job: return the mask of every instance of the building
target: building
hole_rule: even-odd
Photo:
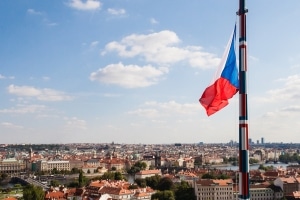
[[[183,167],[184,167],[188,169],[193,169],[195,167],[194,164],[194,159],[188,158],[190,159],[184,159],[183,163]]]
[[[14,158],[8,158],[10,159],[6,159],[0,160],[0,173],[13,174],[23,172],[25,172],[26,168],[26,166],[24,162],[20,160],[18,160]]]
[[[100,162],[99,159],[89,159],[85,161],[84,164],[84,165],[88,166],[99,167],[100,166]]]
[[[84,162],[80,160],[72,160],[68,161],[70,162],[70,167],[71,171],[74,167],[74,169],[77,168],[75,169],[80,169],[84,166]]]
[[[126,167],[126,160],[121,159],[117,158],[108,158],[110,159],[106,159],[100,160],[100,164],[99,166],[107,169],[110,170],[113,168],[115,168],[115,170],[122,170],[126,168],[125,165]]]
[[[254,184],[250,185],[250,199],[253,200],[279,200],[283,198],[283,192],[280,187],[275,186],[268,183],[264,183],[266,184]]]
[[[234,199],[233,184],[233,183],[232,179],[221,180],[205,179],[201,179],[197,181],[196,180],[195,189],[195,194],[197,198],[197,200],[229,200]]]
[[[49,161],[39,160],[38,162],[37,160],[36,166],[38,167],[36,167],[38,171],[53,171],[51,170],[55,169],[59,171],[64,170],[70,171],[71,170],[70,167],[70,162],[68,161]]]
[[[135,174],[135,179],[141,178],[144,179],[144,178],[153,176],[157,175],[161,176],[162,174],[160,170],[141,170],[141,171]]]
[[[85,187],[85,191],[83,195],[85,197],[91,199],[100,199],[104,197],[108,197],[106,199],[119,199],[126,200],[124,199],[131,200],[136,200],[140,199],[145,200],[150,200],[151,196],[154,192],[154,190],[148,187],[144,188],[133,189],[129,189],[130,183],[125,181],[109,181],[104,180],[100,181],[91,181],[89,185]]]
[[[275,185],[281,188],[284,194],[284,196],[288,196],[292,194],[296,191],[299,191],[299,183],[295,177],[290,176],[288,177],[277,177],[279,178],[275,179],[274,184]]]

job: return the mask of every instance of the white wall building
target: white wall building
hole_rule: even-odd
[[[233,187],[233,183],[232,179],[221,180],[205,179],[201,179],[197,181],[196,180],[195,189],[195,194],[197,198],[197,200],[230,200],[234,199]]]

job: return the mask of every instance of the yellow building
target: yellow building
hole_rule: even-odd
[[[234,199],[233,187],[233,183],[232,179],[221,180],[205,179],[201,179],[196,181],[195,188],[195,195],[197,196],[197,200],[230,200]]]
[[[25,163],[21,160],[17,160],[14,158],[10,158],[8,159],[0,160],[0,173],[12,174],[16,174],[21,172],[25,172]]]

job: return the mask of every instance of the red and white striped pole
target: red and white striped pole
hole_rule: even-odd
[[[239,0],[239,10],[237,13],[239,16],[239,29],[240,27],[239,36],[239,199],[250,199],[249,186],[250,181],[249,180],[249,151],[248,130],[248,126],[247,91],[247,53],[246,30],[246,14],[248,10],[245,7],[245,0]]]

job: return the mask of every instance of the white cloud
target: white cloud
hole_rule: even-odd
[[[278,81],[282,81],[284,82],[284,86],[281,88],[268,91],[268,96],[269,94],[271,100],[274,101],[299,101],[300,99],[300,75],[298,74],[287,77],[288,78],[283,79],[279,79]]]
[[[267,91],[267,95],[264,97],[256,97],[252,98],[258,103],[281,103],[286,104],[286,102],[291,102],[296,101],[297,103],[300,99],[300,75],[296,74],[288,77],[286,78],[282,78],[275,81],[278,82],[283,82],[283,86],[279,86],[275,89],[274,89]]]
[[[15,77],[13,76],[7,77],[1,74],[0,75],[0,79],[15,79]]]
[[[124,65],[121,63],[116,64],[112,64],[98,70],[98,71],[91,73],[90,80],[97,81],[108,84],[113,84],[121,86],[121,87],[130,88],[146,87],[151,85],[156,84],[161,76],[169,71],[165,68],[156,69],[150,65],[141,67],[136,65]]]
[[[142,109],[138,109],[133,111],[129,111],[128,114],[141,116],[151,118],[155,118],[160,116],[161,114],[157,109],[149,108],[146,108]]]
[[[21,86],[9,85],[7,89],[10,94],[13,94],[19,96],[30,97],[34,97],[39,100],[44,101],[61,101],[72,100],[73,98],[60,91],[58,91],[51,89],[46,88],[42,89],[38,89],[30,86]]]
[[[157,118],[169,116],[174,116],[172,117],[178,116],[180,119],[182,116],[186,116],[193,115],[199,113],[200,113],[201,106],[197,103],[189,103],[181,104],[174,101],[165,102],[159,103],[161,102],[152,101],[150,102],[146,102],[141,106],[143,107],[133,111],[129,111],[128,114],[132,114],[141,116],[149,118]]]
[[[274,111],[267,112],[267,113],[262,116],[266,119],[270,119],[274,120],[276,118],[280,119],[280,121],[283,121],[285,119],[290,119],[292,115],[293,116],[298,115],[300,114],[300,105],[289,105],[291,106],[283,107]]]
[[[42,105],[28,105],[20,104],[15,107],[8,109],[6,109],[0,110],[0,113],[11,114],[27,114],[40,113],[46,110],[46,106]]]
[[[300,127],[299,119],[300,115],[300,105],[291,105],[289,106],[283,107],[278,109],[274,109],[271,111],[267,112],[263,115],[253,120],[252,119],[252,123],[251,127],[253,127],[253,128],[252,132],[256,134],[257,133],[264,133],[264,135],[268,136],[273,139],[277,137],[279,138],[276,139],[281,139],[277,136],[281,136],[284,134],[288,135],[297,134]],[[281,140],[282,142],[282,137]]]
[[[27,12],[28,14],[35,15],[42,15],[42,13],[33,9],[28,9]]]
[[[50,77],[47,77],[45,76],[41,78],[45,81],[49,81],[50,79]]]
[[[71,0],[68,5],[73,8],[80,10],[95,10],[100,8],[101,6],[101,2],[97,0]]]
[[[156,19],[152,18],[150,20],[151,25],[152,24],[158,24],[158,21]]]
[[[59,25],[55,22],[50,22],[46,24],[49,26],[55,26]]]
[[[249,55],[249,60],[255,61],[259,61],[259,58],[255,57],[251,55]]]
[[[27,12],[30,15],[34,15],[39,16],[41,17],[44,24],[50,27],[55,26],[59,25],[57,24],[59,23],[53,22],[47,18],[47,13],[34,10],[35,9],[28,9]]]
[[[294,64],[296,65],[292,65],[291,68],[291,69],[295,69],[300,68],[300,64]]]
[[[99,42],[98,41],[94,41],[90,43],[90,47],[92,48],[97,46]]]
[[[104,55],[108,52],[117,52],[119,56],[124,57],[131,57],[140,56],[148,62],[168,64],[184,61],[188,62],[192,67],[207,68],[211,68],[217,66],[221,60],[215,55],[204,51],[201,47],[191,46],[181,48],[177,46],[180,42],[179,37],[172,31],[165,30],[160,32],[143,35],[132,34],[124,38],[119,42],[114,41],[109,43],[105,46],[105,50],[101,53]]]
[[[146,102],[145,105],[146,106],[156,107],[160,109],[169,113],[189,114],[194,114],[198,112],[199,112],[200,108],[199,103],[188,103],[182,104],[178,103],[175,101],[171,101],[163,103],[158,102],[154,101],[150,101],[152,102]]]
[[[12,129],[21,129],[24,127],[22,126],[16,125],[12,123],[8,122],[2,122],[1,125],[2,127]]]
[[[65,128],[68,129],[77,129],[86,130],[87,128],[87,124],[85,120],[82,120],[75,117],[71,117],[73,118],[65,118],[66,123]]]
[[[110,93],[106,93],[102,95],[105,97],[119,97],[122,95],[120,94],[114,94]]]
[[[126,10],[124,9],[114,9],[110,8],[106,10],[109,12],[107,13],[114,15],[122,15],[126,14]]]

